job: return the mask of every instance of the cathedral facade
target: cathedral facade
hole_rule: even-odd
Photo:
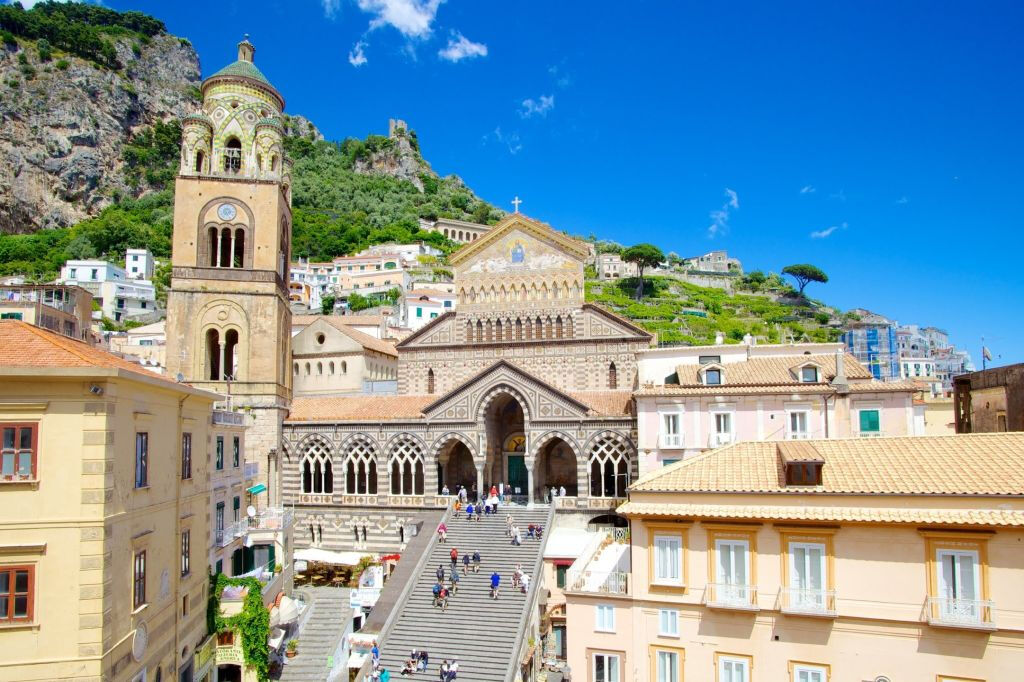
[[[585,246],[546,225],[516,213],[449,257],[459,301],[457,310],[441,316],[398,344],[398,395],[297,398],[284,425],[282,499],[295,509],[297,542],[338,549],[360,544],[358,529],[370,527],[384,548],[390,538],[397,544],[403,525],[415,518],[417,510],[446,505],[442,491],[465,487],[471,496],[500,483],[509,488],[513,499],[524,504],[548,502],[555,490],[557,509],[608,514],[625,496],[626,485],[637,475],[636,426],[632,394],[636,381],[635,351],[651,345],[651,334],[600,308],[584,303]]]

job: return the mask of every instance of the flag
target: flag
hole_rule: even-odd
[[[992,361],[993,357],[990,351],[987,347],[983,346],[982,351],[983,356],[986,361]]]

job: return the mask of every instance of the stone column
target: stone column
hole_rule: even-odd
[[[217,375],[214,379],[217,380],[222,380],[226,375],[225,365],[226,357],[226,341],[221,341],[219,345],[220,347],[220,360]]]
[[[480,462],[476,468],[477,470],[477,486],[478,500],[484,495],[483,487],[484,483],[484,469],[486,465],[486,457],[484,460]]]
[[[534,466],[535,460],[532,458],[525,458],[527,473],[527,484],[528,506],[532,507],[534,503]]]

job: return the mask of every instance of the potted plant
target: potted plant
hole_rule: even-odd
[[[287,642],[285,655],[289,658],[293,658],[297,655],[297,651],[299,642],[297,639],[292,639]]]

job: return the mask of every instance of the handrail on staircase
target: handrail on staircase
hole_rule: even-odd
[[[438,534],[435,528],[430,531],[432,535],[424,549],[420,558],[412,571],[410,579],[403,588],[395,603],[395,607],[391,611],[376,636],[378,647],[383,649],[387,636],[397,620],[401,612],[407,608],[409,597],[417,582],[418,576],[429,560],[433,550],[438,542]],[[355,675],[354,682],[360,682],[366,679],[372,663],[369,658]],[[452,506],[448,505],[438,524],[444,523],[446,525],[451,520]]]
[[[527,644],[525,629],[535,607],[534,601],[541,582],[544,549],[551,534],[552,526],[556,506],[552,504],[549,509],[545,521],[543,538],[536,558],[533,565],[532,578],[524,609],[520,616],[519,622],[516,631],[516,636],[520,643],[514,655],[506,672],[505,682],[514,682],[517,670],[521,663],[524,650]]]

